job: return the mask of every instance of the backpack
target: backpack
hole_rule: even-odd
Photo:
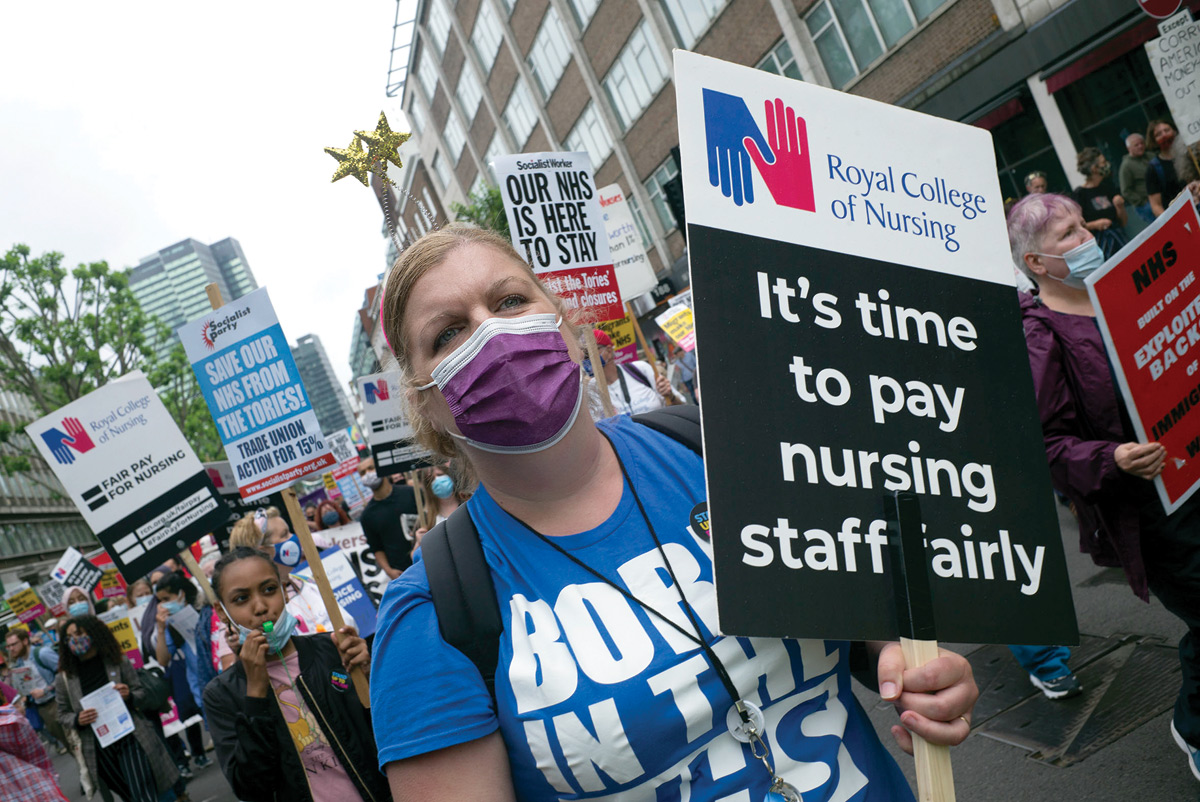
[[[494,678],[499,656],[499,644],[504,625],[476,527],[465,505],[461,505],[443,522],[436,525],[422,538],[421,549],[440,632],[444,640],[468,657],[479,671],[491,695],[495,697]],[[667,436],[702,456],[699,407],[692,404],[659,409],[633,416],[633,420]]]
[[[155,666],[136,669],[136,673],[145,693],[145,698],[138,710],[147,715],[165,713],[170,711],[171,684],[161,668]]]

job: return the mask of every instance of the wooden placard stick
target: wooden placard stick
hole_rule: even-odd
[[[630,304],[626,301],[625,308],[627,316],[631,321],[639,344],[649,363],[657,375],[658,369],[658,363],[654,351],[649,347],[638,319],[634,313]]]
[[[190,549],[186,548],[179,553],[179,557],[186,566],[192,575],[200,585],[210,605],[215,609],[218,607],[218,600],[210,583]]]
[[[939,652],[935,632],[931,590],[924,554],[921,516],[918,499],[914,494],[897,492],[888,497],[886,511],[889,529],[894,587],[901,648],[908,668],[918,668],[938,658]],[[929,743],[915,733],[911,733],[913,744],[918,789],[917,802],[956,802],[949,747]]]
[[[328,579],[322,562],[294,490],[290,486],[281,493],[290,517],[294,523],[295,529],[314,581],[320,593],[335,633],[343,627],[345,623]],[[352,666],[350,673],[359,700],[364,708],[370,709],[369,686],[368,679],[359,666]]]
[[[417,510],[417,516],[418,526],[423,526],[423,522],[426,520],[425,513],[427,505],[427,501],[424,494],[424,489],[422,484],[419,480],[419,470],[413,470],[405,473],[409,485],[412,489]]]
[[[340,608],[337,603],[307,523],[294,490],[289,487],[282,492],[284,502],[312,574],[314,582],[318,588],[335,633],[345,625]],[[363,707],[369,709],[370,704],[368,679],[360,667],[354,666],[350,672],[357,695]],[[219,288],[215,283],[210,283],[204,288],[214,311],[224,305]],[[189,552],[185,552],[185,563],[190,557],[189,569],[194,561]],[[192,570],[204,577],[198,566]],[[208,588],[207,592],[212,599],[212,590]],[[207,585],[206,579],[200,579]]]
[[[610,397],[607,380],[602,366],[598,347],[595,339],[592,325],[584,324],[584,339],[587,353],[593,369],[593,378],[598,383],[600,400],[605,418],[612,417],[616,414]],[[582,403],[587,403],[586,397]]]

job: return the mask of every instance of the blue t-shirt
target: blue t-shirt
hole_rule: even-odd
[[[648,800],[745,798],[762,800],[770,783],[766,770],[730,732],[732,701],[701,648],[654,615],[549,546],[505,513],[482,487],[469,503],[492,575],[505,626],[495,678],[496,710],[480,675],[469,660],[440,637],[422,561],[389,584],[380,607],[372,667],[371,704],[380,765],[476,739],[500,729],[507,746],[517,797],[523,800],[594,799]],[[710,546],[688,528],[691,510],[706,497],[701,459],[686,447],[622,416],[601,423],[629,473],[686,597],[743,698],[764,709],[767,741],[777,773],[803,793],[805,800],[910,800],[912,792],[852,694],[845,643],[714,637],[716,614]],[[677,592],[627,485],[617,509],[600,527],[554,541],[687,631],[692,631]]]

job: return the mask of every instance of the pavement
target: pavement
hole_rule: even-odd
[[[986,722],[951,753],[957,798],[966,802],[1064,802],[1076,800],[1162,802],[1200,799],[1200,784],[1190,773],[1185,756],[1173,742],[1169,731],[1170,711],[1164,711],[1135,726],[1117,727],[1120,737],[1066,766],[1056,765],[1043,753],[988,736]],[[1133,636],[1132,641],[1150,639],[1160,654],[1175,646],[1186,630],[1183,624],[1154,599],[1147,605],[1132,594],[1120,570],[1096,568],[1078,549],[1078,529],[1070,513],[1059,507],[1059,516],[1081,634],[1099,639]],[[1030,687],[1025,710],[1036,710],[1042,730],[1079,733],[1081,726],[1077,721],[1083,700],[1101,689],[1085,687],[1085,697],[1059,702],[1046,702]],[[856,684],[856,692],[882,739],[888,745],[915,789],[914,761],[895,747],[889,728],[898,720],[892,707]],[[197,771],[188,788],[192,802],[236,802],[215,761],[210,767]],[[84,802],[75,765],[70,756],[57,756],[53,759],[70,802]],[[1178,687],[1177,673],[1169,676],[1160,672],[1157,702],[1173,697]],[[978,660],[983,646],[945,645]],[[991,650],[992,659],[1011,660],[1006,651]],[[1119,713],[1109,710],[1110,716],[1131,716],[1128,704]],[[984,693],[995,693],[996,683],[990,681]]]

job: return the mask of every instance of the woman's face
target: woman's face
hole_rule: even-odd
[[[1042,262],[1048,274],[1061,279],[1066,277],[1069,272],[1064,259],[1057,257],[1095,238],[1085,227],[1081,212],[1061,213],[1047,223],[1042,235],[1038,250],[1042,255]]]
[[[221,599],[228,614],[237,624],[252,629],[261,629],[264,622],[278,620],[286,603],[278,575],[274,566],[266,561],[254,558],[238,560],[225,566],[220,577]]]
[[[1104,172],[1108,165],[1107,159],[1102,154],[1094,163],[1091,169],[1091,174],[1094,176],[1100,176],[1104,175]]]
[[[1166,123],[1159,123],[1154,130],[1154,139],[1160,150],[1169,149],[1174,140],[1176,135],[1175,129],[1170,125]]]
[[[95,644],[90,643],[90,637],[82,629],[72,622],[67,625],[65,635],[67,640],[67,644],[71,651],[81,658],[86,658],[89,654],[93,654],[95,650]],[[77,652],[77,647],[82,647],[86,644],[88,647],[81,653]]]
[[[178,593],[174,593],[168,589],[164,588],[157,591],[155,594],[160,603],[164,603],[174,601],[185,603],[185,596],[182,592]]]
[[[490,247],[469,243],[456,248],[441,264],[427,271],[415,284],[408,300],[404,332],[409,348],[413,377],[420,383],[428,382],[435,367],[470,337],[483,322],[490,318],[515,318],[535,314],[557,314],[558,309],[529,276],[527,269]],[[435,386],[421,394],[426,413],[438,429],[458,432],[446,402]],[[582,357],[572,337],[565,337],[572,357],[577,363]]]
[[[83,602],[87,603],[87,598],[80,590],[72,590],[68,597],[68,605]]]

